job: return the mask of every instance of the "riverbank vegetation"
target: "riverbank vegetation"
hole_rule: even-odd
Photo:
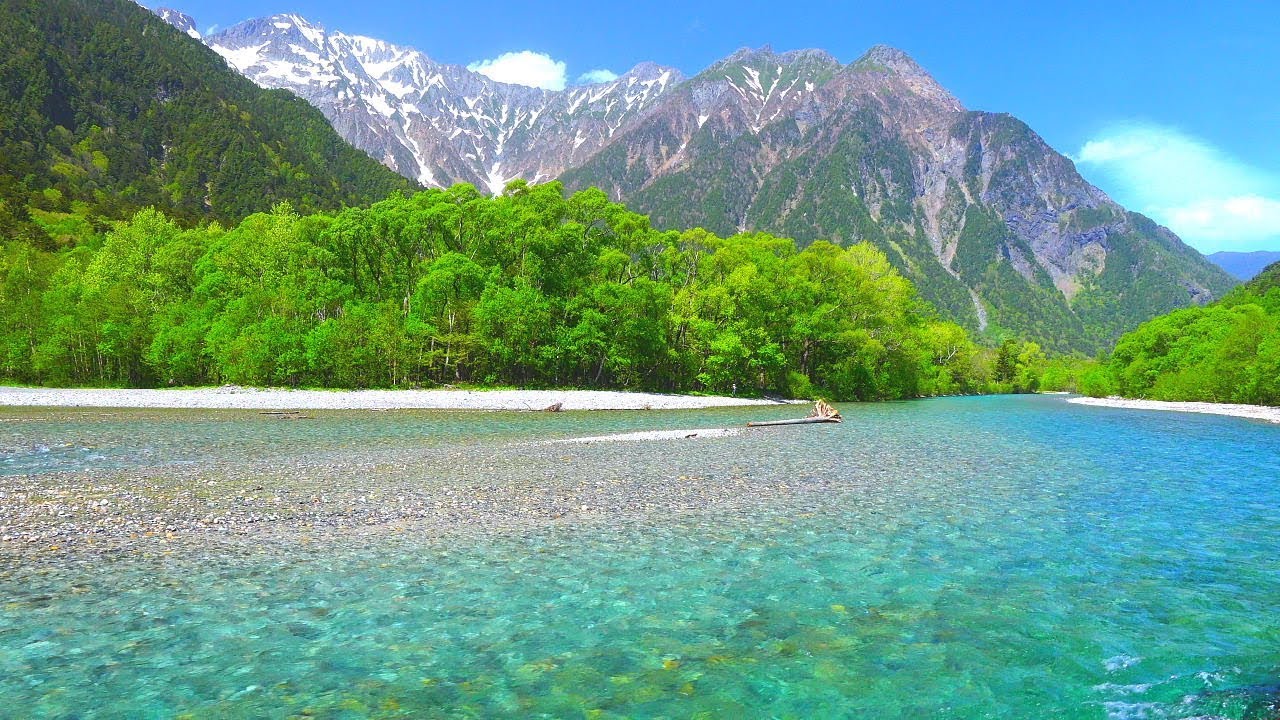
[[[1219,301],[1208,305],[1184,309],[1150,320],[1120,338],[1111,354],[1100,361],[1077,359],[1056,359],[1045,368],[1042,385],[1048,389],[1067,389],[1098,397],[1113,395],[1154,400],[1280,405],[1280,264],[1275,264]]]
[[[531,186],[515,181],[500,197],[485,197],[468,185],[392,197],[371,207],[300,216],[286,203],[227,228],[214,224],[185,229],[157,209],[144,209],[100,235],[72,214],[37,214],[46,231],[59,234],[61,249],[52,252],[15,239],[0,252],[0,375],[13,381],[51,385],[162,386],[224,383],[327,387],[408,387],[460,382],[538,387],[590,387],[869,399],[1036,389],[1045,357],[1036,344],[1009,340],[997,348],[979,348],[959,325],[941,320],[875,247],[818,242],[800,251],[792,240],[756,232],[721,238],[700,229],[662,232],[594,188],[566,197],[559,183]]]

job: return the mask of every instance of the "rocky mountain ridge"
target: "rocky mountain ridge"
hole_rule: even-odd
[[[155,11],[156,15],[166,22],[195,39],[202,40],[202,35],[196,28],[194,19],[190,16],[179,11],[168,8],[160,8]]]
[[[395,170],[428,186],[444,186],[466,181],[496,194],[510,180],[547,181],[585,160],[684,78],[678,71],[645,62],[612,82],[575,87],[557,92],[497,82],[460,66],[436,62],[421,52],[371,38],[328,30],[292,14],[247,21],[205,38],[205,42],[231,65],[261,86],[288,89],[318,107],[345,138]]]

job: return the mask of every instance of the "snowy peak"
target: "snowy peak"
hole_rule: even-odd
[[[596,151],[685,79],[677,70],[645,62],[613,81],[573,87],[557,92],[498,82],[460,66],[437,63],[419,51],[372,38],[328,30],[293,13],[246,21],[206,39],[207,44],[235,68],[261,86],[291,90],[320,109],[345,138],[399,172],[429,186],[445,186],[462,180],[497,194],[510,180],[548,181]]]
[[[683,81],[684,77],[678,70],[649,61],[645,61],[636,65],[626,73],[620,76],[619,80],[635,79],[640,82],[647,82],[654,81],[676,83]],[[665,74],[666,80],[662,80]]]
[[[712,117],[728,118],[730,135],[744,131],[758,134],[767,126],[779,120],[794,116],[798,109],[813,98],[816,91],[827,83],[841,68],[840,63],[828,53],[818,50],[801,50],[778,53],[767,46],[759,49],[743,48],[713,65],[694,78],[692,96],[697,112],[697,123],[700,128]]]
[[[194,20],[190,16],[178,11],[168,8],[161,7],[154,11],[157,16],[174,27],[195,39],[201,39],[201,35],[196,28]]]
[[[206,38],[206,44],[225,58],[230,65],[263,86],[277,87],[284,82],[332,82],[337,79],[336,64],[331,56],[329,37],[324,29],[296,15],[284,14],[246,21]],[[269,79],[278,82],[263,82]]]
[[[548,105],[564,105],[569,116],[585,112],[610,114],[616,118],[646,106],[684,79],[679,71],[652,63],[643,63],[612,81],[572,87],[560,92],[557,97],[551,97]]]
[[[548,181],[582,165],[655,113],[673,116],[675,144],[661,149],[659,165],[679,166],[693,133],[705,127],[720,138],[763,133],[774,124],[792,119],[802,129],[810,126],[834,96],[825,90],[839,84],[848,92],[875,92],[887,82],[955,108],[961,106],[907,55],[891,48],[877,47],[847,68],[825,51],[809,49],[777,53],[770,47],[741,49],[689,80],[676,69],[644,61],[616,79],[553,91],[498,82],[464,67],[436,62],[418,50],[377,39],[328,29],[297,14],[286,13],[246,21],[203,39],[233,67],[262,87],[288,89],[320,109],[344,138],[398,172],[430,187],[465,182],[497,194],[512,180]],[[195,28],[190,18],[171,11],[157,11],[168,21]]]

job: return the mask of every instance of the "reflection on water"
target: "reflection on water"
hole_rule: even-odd
[[[234,412],[116,413],[6,411],[0,441],[16,472],[118,473],[186,462],[202,467],[361,456],[374,468],[465,443],[467,462],[525,471],[530,487],[601,482],[604,511],[488,534],[426,528],[346,534],[298,533],[229,553],[188,545],[169,555],[110,554],[52,563],[30,561],[0,571],[0,716],[25,717],[735,717],[1275,717],[1280,666],[1280,428],[1230,418],[1086,409],[1050,397],[1000,397],[843,407],[844,425],[774,429],[699,440],[546,445],[543,440],[655,429],[730,427],[756,416],[784,416],[795,409],[583,414],[335,413],[290,423]],[[663,512],[671,486],[718,499]],[[652,499],[658,512],[631,512]],[[377,484],[376,470],[358,482]]]

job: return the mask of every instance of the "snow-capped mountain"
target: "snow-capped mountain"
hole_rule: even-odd
[[[168,8],[161,8],[154,10],[155,14],[171,25],[198,40],[202,39],[201,33],[196,28],[194,20],[187,14]]]
[[[261,86],[288,89],[319,108],[343,137],[399,172],[428,186],[447,186],[462,180],[496,193],[510,180],[547,181],[585,160],[654,105],[656,99],[683,79],[678,71],[645,62],[614,81],[551,91],[497,82],[460,66],[438,63],[421,52],[376,39],[327,30],[296,15],[284,14],[245,22],[204,39],[235,68]]]

